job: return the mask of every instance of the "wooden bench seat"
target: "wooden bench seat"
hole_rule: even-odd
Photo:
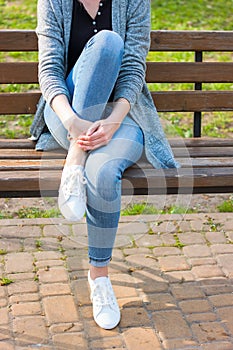
[[[146,77],[148,83],[194,83],[194,89],[187,91],[158,91],[151,93],[159,112],[194,112],[194,137],[189,139],[171,138],[170,142],[177,160],[181,163],[182,167],[178,169],[155,170],[143,157],[139,163],[126,171],[123,177],[123,194],[137,194],[208,193],[228,193],[233,192],[233,138],[224,139],[218,138],[213,139],[200,137],[201,125],[201,112],[226,111],[233,111],[233,89],[217,91],[202,90],[202,83],[233,83],[233,62],[202,62],[202,53],[206,51],[226,51],[233,52],[233,32],[183,31],[152,31],[151,36],[151,51],[186,51],[195,53],[196,62],[148,62]],[[0,143],[0,197],[23,197],[56,196],[66,153],[61,149],[51,152],[39,152],[34,150],[35,143],[27,139],[7,139],[1,138]],[[29,89],[23,92],[11,93],[0,92],[0,114],[7,115],[34,114],[41,91]],[[37,73],[37,62],[0,62],[0,84],[29,84],[38,82]],[[0,30],[0,51],[4,52],[19,51],[37,51],[37,39],[34,31],[18,30]]]

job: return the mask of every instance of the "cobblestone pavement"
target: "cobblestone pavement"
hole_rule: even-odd
[[[116,246],[110,269],[110,275],[122,312],[122,318],[118,327],[108,332],[97,327],[92,319],[92,310],[86,276],[88,268],[86,241],[86,226],[84,221],[78,224],[72,225],[61,219],[0,220],[0,284],[0,329],[0,350],[24,350],[28,349],[55,350],[71,350],[124,349],[133,350],[186,349],[221,350],[233,349],[233,214],[213,214],[171,215],[130,217],[121,218]]]

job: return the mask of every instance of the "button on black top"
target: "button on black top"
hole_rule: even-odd
[[[70,40],[69,44],[68,59],[68,74],[76,62],[82,51],[87,41],[94,35],[98,32],[104,29],[112,30],[112,0],[102,0],[99,5],[99,9],[95,19],[90,16],[81,3],[76,0],[73,0],[73,12],[72,19]]]

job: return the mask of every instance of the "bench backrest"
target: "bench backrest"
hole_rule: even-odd
[[[200,124],[201,112],[206,111],[233,111],[233,93],[232,89],[217,91],[202,90],[202,83],[233,83],[233,64],[231,61],[225,62],[220,61],[216,62],[209,61],[203,62],[203,53],[208,51],[213,52],[224,51],[229,52],[233,52],[233,31],[219,31],[215,32],[207,31],[151,31],[151,51],[158,51],[177,52],[181,51],[194,53],[194,62],[155,62],[155,60],[147,62],[147,68],[146,79],[148,83],[193,83],[193,90],[171,91],[152,91],[152,95],[159,112],[194,112],[194,119],[196,124],[194,130],[194,136],[200,136]],[[29,84],[38,82],[37,71],[37,62],[20,62],[16,60],[9,62],[0,62],[0,84]],[[29,90],[25,92],[15,93],[0,93],[0,114],[34,114],[41,91]],[[37,51],[37,38],[34,31],[20,30],[0,30],[0,51],[8,52],[17,51]]]

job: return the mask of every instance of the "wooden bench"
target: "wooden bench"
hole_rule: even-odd
[[[184,112],[194,112],[194,137],[187,139],[176,138],[169,140],[176,156],[182,165],[181,169],[154,170],[143,158],[139,166],[133,166],[124,173],[123,182],[123,194],[130,194],[134,186],[134,194],[140,194],[179,193],[226,193],[233,192],[233,139],[209,138],[201,138],[201,112],[224,111],[233,111],[233,91],[202,91],[202,83],[233,83],[233,62],[202,62],[202,56],[204,51],[228,51],[233,53],[233,32],[227,31],[212,32],[208,31],[152,31],[151,36],[151,51],[184,51],[193,52],[194,62],[148,62],[146,78],[148,83],[193,83],[193,90],[185,91],[167,91],[151,92],[159,112],[170,112],[174,114]],[[0,193],[1,197],[21,197],[56,196],[59,185],[61,173],[64,162],[65,152],[61,149],[51,152],[39,152],[34,150],[34,143],[28,139],[0,139]],[[21,93],[0,93],[0,114],[7,115],[30,114],[34,114],[40,94],[40,90],[34,91],[29,90]],[[37,62],[22,62],[12,60],[0,63],[0,84],[16,84],[37,83]],[[37,51],[37,39],[34,31],[18,30],[0,30],[0,50],[5,52],[18,51]]]

